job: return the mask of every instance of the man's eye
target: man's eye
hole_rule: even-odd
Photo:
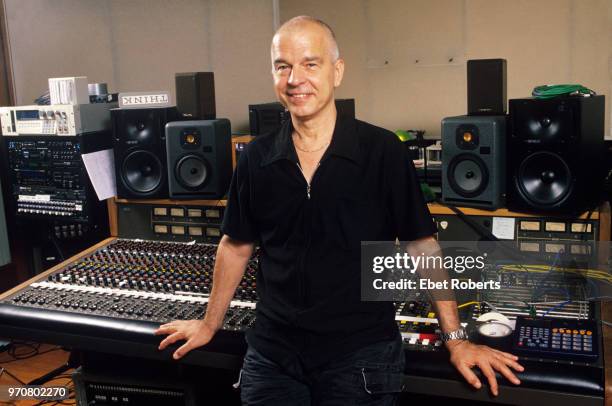
[[[288,67],[287,65],[278,65],[276,68],[277,71],[283,71],[289,68]]]
[[[315,63],[308,63],[307,66],[309,68],[314,68],[318,65]]]

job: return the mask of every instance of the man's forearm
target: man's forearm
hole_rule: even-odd
[[[428,292],[431,301],[434,307],[441,330],[445,333],[457,330],[461,327],[457,309],[457,305],[454,299],[454,291],[448,289],[435,289]],[[410,255],[415,256],[421,255],[436,256],[441,255],[441,250],[437,241],[432,237],[414,241],[408,244],[407,249]],[[442,268],[434,268],[420,267],[417,271],[420,277],[430,279],[439,282],[450,281],[447,272]]]
[[[461,327],[460,322],[458,315],[457,306],[456,301],[452,300],[440,300],[432,302],[437,316],[437,318],[442,332],[446,333],[457,330]]]
[[[240,242],[224,236],[220,242],[217,252],[213,275],[213,282],[212,291],[210,296],[204,321],[211,328],[216,331],[222,327],[224,317],[237,287],[243,276],[248,262],[254,249],[254,244]]]

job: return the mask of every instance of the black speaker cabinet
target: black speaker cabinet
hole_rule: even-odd
[[[228,192],[232,174],[231,145],[231,131],[229,119],[219,119],[217,120],[185,121],[166,124],[166,139],[169,185],[170,197],[176,199],[189,198],[212,199],[222,198]]]
[[[277,102],[271,102],[273,103],[268,103],[249,105],[249,115],[250,135],[255,136],[264,134],[276,130],[281,126],[283,122],[290,118],[289,114],[281,103]]]
[[[442,199],[446,204],[482,208],[494,210],[504,204],[505,184],[505,149],[507,121],[505,116],[461,116],[442,119]]]
[[[561,97],[549,99],[510,99],[511,130],[508,147],[508,162],[512,163],[508,173],[508,208],[517,211],[576,213],[593,208],[601,194],[603,183],[604,129],[605,105],[604,95],[591,97]]]
[[[480,59],[480,60],[467,60],[467,93],[468,115],[505,115],[507,110],[507,64],[505,59]]]
[[[193,120],[211,120],[216,118],[216,109],[214,79],[214,72],[193,72],[189,73],[175,73],[175,81],[177,108],[182,115],[184,119]]]
[[[277,102],[249,105],[249,113],[250,135],[255,136],[271,132],[279,128],[283,123],[291,118],[289,113],[281,103]],[[355,118],[355,99],[336,99],[335,102],[338,115]]]
[[[121,109],[112,109],[111,111],[117,192],[118,198],[163,198],[168,197],[165,133],[164,129],[167,122],[176,120],[179,116],[175,107],[169,108]]]

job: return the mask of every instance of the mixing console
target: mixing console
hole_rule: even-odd
[[[153,334],[159,325],[172,320],[201,318],[206,311],[213,279],[216,246],[208,244],[118,239],[75,261],[0,299],[0,332],[7,337],[55,343],[76,350],[99,353],[103,358],[110,354],[121,360],[125,355],[138,359],[168,362],[172,349],[161,352],[157,349],[161,338]],[[402,335],[407,362],[404,373],[411,390],[420,390],[433,377],[437,389],[441,378],[445,382],[457,383],[457,373],[448,360],[448,355],[439,337],[439,328],[432,305],[422,301],[396,302],[396,320]],[[243,331],[254,324],[257,298],[255,280],[259,255],[257,251],[248,263],[247,270],[231,302],[222,327],[210,343],[189,353],[181,362],[191,366],[219,368],[238,371],[246,348]],[[603,393],[602,359],[596,355],[586,363],[562,362],[553,354],[551,359],[542,361],[543,355],[520,359],[526,370],[520,377],[522,384],[519,389],[560,391],[580,405],[585,396],[601,397]],[[512,319],[535,310],[525,302],[532,300],[534,279],[527,284],[520,284],[508,295],[481,297],[462,303],[460,314],[462,320],[472,320],[481,314],[497,309]],[[572,317],[576,319],[601,316],[591,313],[589,305],[560,302],[565,304],[537,304],[537,314],[551,318]],[[557,299],[565,293],[541,291],[537,299]],[[115,373],[117,367],[113,363],[111,371]],[[547,280],[556,281],[551,274]]]
[[[0,302],[3,305],[62,314],[69,313],[79,317],[93,316],[137,322],[146,322],[155,325],[177,319],[201,318],[205,313],[212,285],[214,267],[217,245],[140,240],[118,239],[67,266],[48,275],[46,280],[40,280]],[[439,328],[432,304],[422,301],[396,302],[396,321],[401,332],[406,349],[410,351],[441,351],[444,347],[439,338]],[[223,329],[230,331],[243,331],[254,323],[257,298],[256,289],[256,274],[259,255],[257,251],[248,263],[246,272],[235,294],[225,318]],[[510,299],[525,298],[523,303],[510,300],[506,297],[487,297],[489,301],[462,307],[460,314],[462,320],[473,320],[483,313],[501,309],[511,318],[521,315],[528,315],[531,309],[524,304],[532,286],[514,286]],[[538,305],[539,314],[546,311],[548,316],[584,318],[588,315],[588,302],[567,304],[560,315],[550,311],[552,306]]]
[[[205,312],[212,283],[216,246],[211,245],[131,240],[118,240],[79,260],[72,264],[49,275],[46,280],[34,283],[2,302],[16,306],[122,319],[164,323],[176,319],[186,319],[201,318]],[[257,266],[257,252],[249,262],[244,276],[227,313],[224,326],[225,330],[242,330],[253,324],[255,303],[257,299],[255,277]]]

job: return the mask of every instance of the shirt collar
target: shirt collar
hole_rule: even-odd
[[[324,156],[332,155],[348,159],[358,164],[360,163],[359,146],[356,131],[356,120],[351,117],[337,115],[336,121],[331,143]],[[274,138],[268,153],[261,163],[261,166],[266,166],[278,160],[285,159],[289,160],[293,162],[298,162],[297,154],[293,143],[292,136],[293,128],[291,120],[287,120],[282,126]]]

